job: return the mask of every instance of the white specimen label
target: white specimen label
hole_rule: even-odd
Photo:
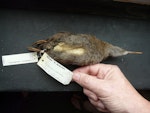
[[[14,65],[22,64],[33,63],[38,62],[38,57],[36,52],[32,52],[28,53],[24,53],[18,54],[4,55],[2,56],[2,60],[3,66],[7,66]]]
[[[71,82],[73,74],[72,72],[62,65],[53,59],[46,53],[45,52],[37,64],[39,66],[49,75],[61,83],[65,85],[67,85]]]

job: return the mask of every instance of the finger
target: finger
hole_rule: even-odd
[[[90,76],[84,73],[78,72],[74,72],[73,75],[73,80],[78,83],[78,84],[84,88],[88,89],[88,90],[92,91],[97,94],[99,92],[103,89],[103,85],[106,83],[102,81],[104,80],[98,79],[98,78],[94,76]]]
[[[78,68],[72,72],[80,72],[85,73],[91,75],[97,76],[98,74],[98,77],[102,79],[102,77],[103,79],[106,74],[106,72],[107,74],[109,70],[111,70],[114,65],[102,64],[96,64],[94,65],[87,66],[79,68]]]
[[[94,101],[93,99],[89,99],[89,100],[91,103],[92,104],[100,111],[104,112],[108,112],[108,110],[107,109],[101,101],[102,100]]]
[[[84,94],[88,96],[88,98],[90,98],[96,101],[98,100],[98,97],[95,95],[97,94],[95,94],[91,91],[87,89],[84,88],[83,90]]]

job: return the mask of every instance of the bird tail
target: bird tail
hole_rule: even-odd
[[[143,52],[135,51],[127,51],[129,55],[130,54],[143,54]]]

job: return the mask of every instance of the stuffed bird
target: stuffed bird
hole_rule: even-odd
[[[82,66],[95,64],[101,62],[107,58],[110,57],[116,57],[125,55],[130,54],[142,54],[142,52],[140,52],[128,51],[117,46],[115,46],[107,42],[103,41],[99,39],[94,36],[87,34],[75,34],[68,32],[60,32],[55,34],[49,38],[44,40],[39,40],[32,44],[32,46],[28,47],[28,50],[31,51],[39,52],[43,51],[45,52],[51,57],[62,64],[67,65],[73,65]]]

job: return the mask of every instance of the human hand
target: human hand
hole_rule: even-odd
[[[126,78],[124,75],[117,66],[113,65],[101,64],[97,64],[95,65],[87,66],[79,68],[73,71],[74,75],[73,76],[73,80],[83,87],[83,91],[85,95],[87,95],[90,101],[99,111],[115,113],[150,113],[150,103],[139,94]]]

